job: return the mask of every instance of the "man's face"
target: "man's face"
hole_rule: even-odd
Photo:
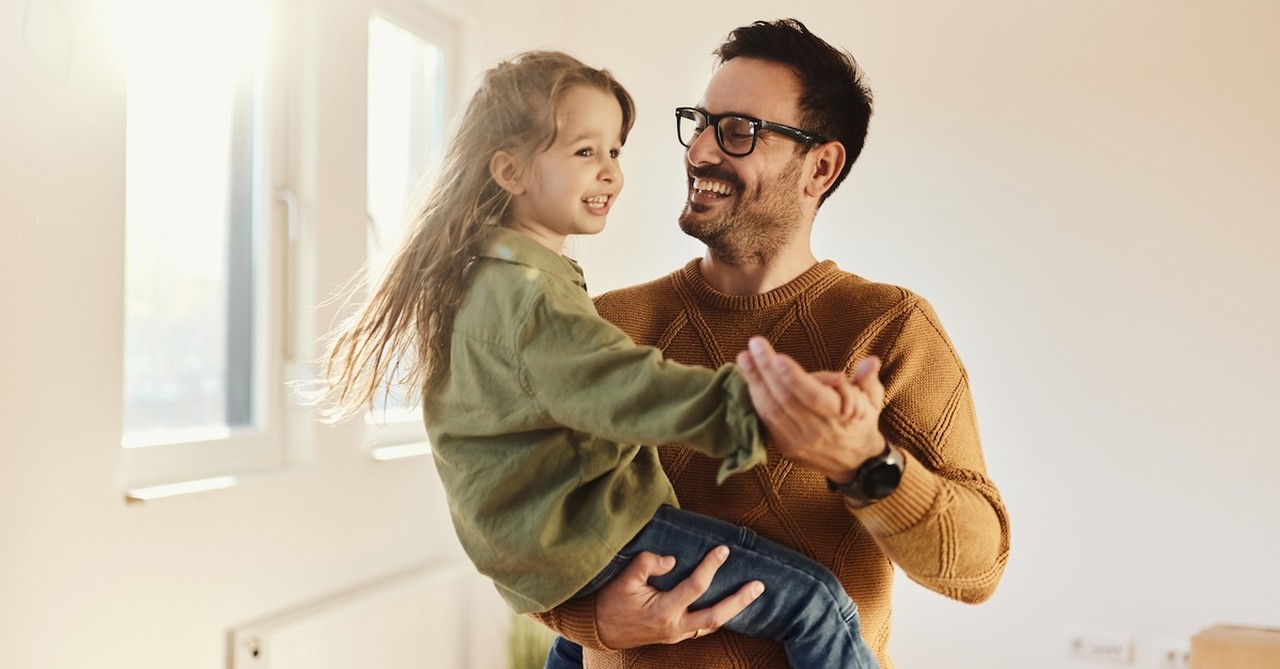
[[[759,132],[753,152],[740,158],[727,155],[717,144],[714,128],[707,127],[686,151],[688,197],[679,221],[683,231],[705,243],[711,251],[726,261],[768,261],[801,232],[804,212],[800,174],[805,165],[805,153],[795,141],[768,131]],[[699,107],[710,114],[734,113],[796,127],[801,126],[797,103],[800,90],[796,77],[787,67],[767,61],[738,57],[727,62],[714,73]]]

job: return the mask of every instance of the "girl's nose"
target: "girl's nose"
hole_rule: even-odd
[[[622,176],[621,169],[618,163],[617,159],[608,159],[601,171],[600,178],[604,181],[610,183],[620,180]]]

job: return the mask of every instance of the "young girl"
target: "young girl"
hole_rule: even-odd
[[[574,597],[587,597],[614,576],[641,550],[677,557],[677,567],[653,584],[667,590],[686,577],[705,554],[724,544],[731,553],[704,599],[713,602],[758,577],[768,584],[760,599],[724,627],[783,642],[794,667],[876,667],[860,635],[856,608],[832,574],[810,559],[723,521],[681,511],[652,444],[680,442],[723,461],[720,480],[765,461],[766,452],[744,380],[732,364],[715,371],[666,361],[657,349],[637,347],[624,333],[597,316],[578,264],[560,254],[567,235],[599,233],[623,183],[617,157],[635,118],[632,98],[612,76],[558,52],[529,52],[489,70],[461,117],[436,182],[420,214],[369,302],[333,338],[327,369],[334,417],[350,416],[369,407],[388,379],[399,377],[422,394],[424,418],[457,533],[468,555],[516,612],[546,611]]]

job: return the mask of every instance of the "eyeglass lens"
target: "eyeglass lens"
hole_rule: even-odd
[[[716,136],[720,148],[729,155],[740,156],[747,155],[753,150],[757,131],[756,124],[750,120],[735,116],[724,116],[717,119]],[[679,139],[684,146],[691,146],[701,132],[706,129],[708,119],[705,114],[697,110],[681,110],[678,116]]]
[[[720,145],[723,150],[731,155],[744,155],[750,153],[754,147],[756,136],[756,127],[754,123],[740,117],[732,116],[720,117],[717,126],[717,136],[720,141]]]

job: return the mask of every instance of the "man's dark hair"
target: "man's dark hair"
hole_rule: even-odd
[[[825,139],[840,141],[846,149],[846,161],[840,173],[820,202],[826,199],[844,179],[863,149],[872,112],[872,94],[855,59],[848,51],[836,48],[811,32],[799,21],[792,18],[768,22],[760,21],[734,29],[714,52],[720,63],[739,57],[755,58],[787,66],[797,74],[801,88],[799,103],[802,129],[822,135]]]

